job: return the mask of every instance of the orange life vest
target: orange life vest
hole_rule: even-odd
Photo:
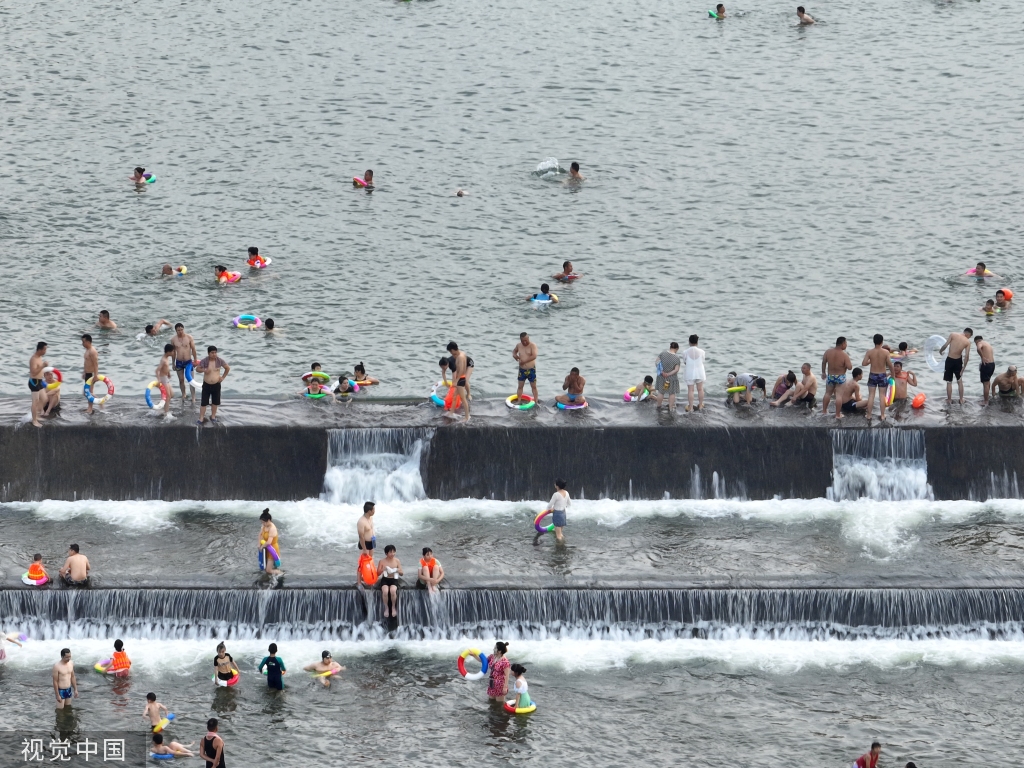
[[[111,663],[108,669],[117,670],[130,669],[131,663],[127,656],[126,652],[122,651],[114,651],[112,658]]]
[[[421,567],[425,567],[428,569],[428,573],[432,574],[433,570],[436,565],[436,559],[432,557],[429,561],[427,561],[421,557],[420,562]]]
[[[44,578],[46,575],[45,571],[41,563],[32,562],[28,570],[28,578],[31,579],[36,580]]]

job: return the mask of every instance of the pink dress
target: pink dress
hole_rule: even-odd
[[[497,660],[492,653],[488,658],[488,664],[490,676],[487,694],[490,697],[504,696],[507,692],[507,687],[505,677],[505,672],[510,668],[510,663],[507,658],[503,656]]]

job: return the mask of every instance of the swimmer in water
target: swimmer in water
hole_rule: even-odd
[[[154,733],[152,736],[152,745],[149,751],[153,754],[166,755],[172,755],[176,757],[193,757],[196,755],[187,748],[194,745],[194,741],[187,745],[183,745],[176,741],[172,741],[168,744],[164,744],[164,738],[162,733]]]
[[[360,361],[354,368],[355,381],[361,386],[368,385],[376,385],[380,383],[379,379],[367,376],[363,362]]]
[[[1001,397],[1016,397],[1024,395],[1024,379],[1018,378],[1016,366],[1009,366],[1006,372],[1000,374],[992,380],[993,390],[993,394],[997,394]]]
[[[373,174],[373,170],[367,169],[364,174],[363,178],[364,184],[360,185],[357,181],[353,180],[353,186],[360,187],[358,186],[363,186],[367,189],[374,189]]]
[[[549,284],[545,283],[540,286],[540,292],[527,297],[525,301],[534,301],[558,303],[560,301],[557,297],[550,294],[550,289]]]
[[[816,23],[815,19],[805,12],[804,6],[799,6],[797,9],[797,15],[799,19],[799,23],[802,25],[808,25]]]
[[[562,271],[552,276],[555,279],[561,282],[568,282],[574,278],[579,277],[579,275],[573,272],[573,265],[571,261],[564,261],[562,267]]]
[[[167,395],[164,405],[163,411],[165,416],[169,414],[171,402],[173,398],[170,374],[174,361],[174,345],[169,343],[164,345],[164,350],[155,372],[158,383],[163,384],[167,390]]]
[[[145,334],[148,336],[155,336],[165,327],[169,328],[172,326],[167,319],[158,319],[155,324],[149,324],[145,326]]]
[[[310,377],[306,382],[305,388],[298,393],[301,395],[329,395],[334,403],[337,401],[335,393],[330,389],[329,384],[314,377]]]
[[[227,283],[229,279],[230,275],[226,267],[222,265],[218,265],[214,267],[215,271],[215,278],[218,283]]]
[[[117,324],[110,319],[110,314],[108,310],[101,310],[96,324],[100,329],[113,330],[117,329]]]
[[[654,387],[654,378],[650,375],[646,375],[642,382],[633,387],[633,393],[631,397],[634,399],[641,397],[646,392],[649,396],[652,392]]]
[[[979,309],[986,315],[995,315],[997,311],[994,300],[990,299],[986,301],[984,306]]]
[[[180,276],[186,273],[186,269],[184,266],[174,267],[167,263],[162,266],[162,270],[161,274],[165,276]]]
[[[458,189],[456,193],[455,192],[455,196],[459,197],[463,197],[467,196],[467,193],[462,189]]]
[[[726,16],[726,10],[724,4],[718,4],[716,7],[715,18],[720,19],[724,19]]]
[[[580,174],[580,167],[579,163],[575,161],[571,163],[569,177],[569,182],[581,182],[586,180],[585,177]]]
[[[325,649],[322,653],[322,658],[320,662],[308,665],[303,668],[304,671],[311,672],[319,678],[324,687],[330,687],[331,683],[331,677],[346,669],[345,667],[334,661],[330,652]],[[325,673],[334,673],[332,674],[323,674]]]
[[[992,277],[1000,277],[989,270],[984,262],[979,261],[976,265],[974,269],[967,272],[968,275],[981,279]]]
[[[909,348],[908,342],[899,342],[897,351],[890,351],[890,355],[894,360],[905,359],[918,353],[918,350]]]
[[[862,399],[860,391],[860,381],[863,376],[863,370],[858,367],[853,369],[850,380],[836,386],[834,391],[836,406],[836,419],[844,419],[844,413],[854,413],[866,410],[868,402]]]
[[[147,183],[147,180],[144,175],[145,173],[145,167],[136,167],[133,174],[129,179],[137,185],[142,185]]]
[[[275,328],[276,324],[274,318],[267,318],[264,322],[265,333],[269,335],[276,335],[276,331]]]
[[[995,306],[1001,310],[1008,309],[1011,305],[1012,299],[1007,298],[1004,290],[1001,289],[996,291],[995,300]]]
[[[260,255],[258,247],[253,246],[248,248],[248,256],[247,263],[250,267],[261,268],[266,265],[266,259]]]
[[[155,693],[149,692],[146,697],[147,703],[142,714],[142,718],[148,718],[152,729],[159,724],[162,718],[168,715],[169,711],[167,707],[161,703],[157,702],[157,698]]]

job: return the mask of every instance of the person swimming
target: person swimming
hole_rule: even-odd
[[[374,175],[372,169],[367,169],[361,179],[355,178],[353,180],[353,186],[358,187],[362,187],[368,189],[374,189],[374,183],[373,179]]]
[[[187,268],[184,266],[172,267],[169,263],[165,263],[162,267],[161,274],[165,276],[181,276],[187,273]]]
[[[579,162],[571,162],[568,182],[581,182],[586,180],[584,176],[581,175]]]
[[[724,4],[717,4],[714,12],[709,12],[709,14],[712,18],[719,19],[724,19],[726,16],[726,10]]]
[[[265,267],[267,263],[267,259],[259,254],[259,251],[258,247],[253,246],[248,248],[248,256],[247,263],[250,267],[257,268],[261,268]]]
[[[367,376],[364,364],[360,361],[354,368],[354,376],[357,383],[361,386],[372,385],[376,385],[380,383],[379,379]]]
[[[545,302],[558,303],[559,299],[551,293],[549,284],[545,283],[540,286],[540,292],[527,297],[526,301]]]
[[[797,15],[799,19],[799,23],[802,25],[808,25],[816,23],[815,19],[806,13],[805,9],[802,5],[797,8]]]
[[[996,291],[995,298],[995,306],[1002,310],[1008,309],[1011,305],[1012,301],[1012,292],[1008,297],[1006,289],[1000,289]]]
[[[556,280],[562,282],[569,282],[572,280],[577,279],[582,276],[574,271],[572,261],[564,261],[562,267],[562,271],[552,276]]]
[[[999,311],[995,305],[995,302],[992,298],[986,301],[984,306],[980,308],[983,313],[990,316],[995,315]]]

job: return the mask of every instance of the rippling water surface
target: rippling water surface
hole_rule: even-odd
[[[97,334],[103,370],[133,394],[150,379],[160,344],[134,336],[157,317],[184,321],[201,347],[215,343],[234,367],[229,389],[280,396],[300,388],[292,379],[315,358],[336,373],[361,361],[385,382],[380,395],[423,394],[436,378],[436,360],[448,339],[456,338],[475,359],[477,392],[504,395],[515,385],[511,349],[523,329],[539,343],[542,392],[552,393],[571,364],[580,366],[594,392],[613,393],[638,380],[669,340],[700,333],[712,380],[737,367],[772,376],[816,357],[842,332],[857,357],[875,331],[917,344],[932,333],[983,325],[1002,363],[1020,351],[1022,336],[1012,312],[986,323],[976,308],[995,291],[955,277],[981,257],[1013,286],[1021,243],[1021,130],[1019,9],[1006,2],[833,3],[808,8],[822,23],[801,29],[789,3],[732,7],[730,19],[714,22],[700,5],[514,0],[511,4],[415,2],[75,3],[58,0],[3,8],[0,252],[6,353],[0,392],[24,393],[23,364],[39,337],[51,342],[50,360],[74,370],[82,357],[77,337],[107,307],[122,329]],[[521,300],[568,257],[587,277],[560,290],[562,305],[538,311]],[[242,268],[249,244],[275,259],[270,269],[220,289],[211,281],[213,264]],[[544,158],[581,162],[587,182],[578,189],[531,173]],[[276,318],[282,333],[276,338],[233,330],[228,320],[243,311]],[[138,193],[125,179],[136,163],[157,173],[158,182]],[[350,178],[370,167],[380,182],[373,195],[352,189]],[[164,261],[189,265],[188,277],[162,281],[158,270]]]

